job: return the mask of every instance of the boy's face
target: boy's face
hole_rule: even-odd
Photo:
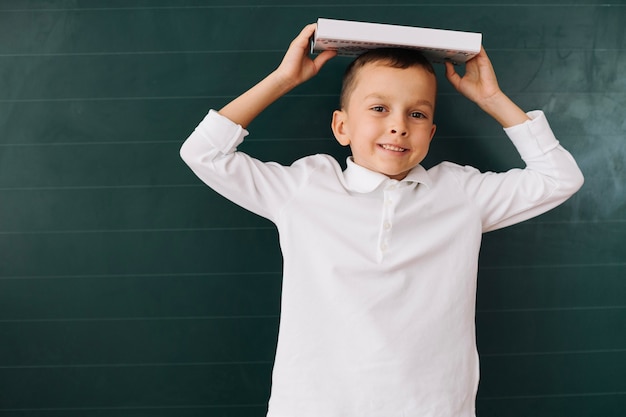
[[[345,109],[334,111],[332,125],[336,139],[344,146],[350,145],[354,162],[368,169],[384,174],[393,179],[401,180],[417,165],[425,158],[436,128],[433,122],[436,91],[436,80],[434,75],[419,66],[402,69],[387,66],[383,63],[370,63],[361,68],[356,76],[355,84]]]

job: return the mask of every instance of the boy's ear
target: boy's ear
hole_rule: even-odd
[[[432,140],[436,131],[437,126],[434,124],[433,124],[431,129],[430,140]]]
[[[332,130],[337,141],[343,146],[349,146],[350,142],[349,136],[347,130],[347,114],[342,110],[334,110],[333,114],[331,126]]]

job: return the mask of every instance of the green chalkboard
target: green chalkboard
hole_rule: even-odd
[[[0,2],[0,416],[43,417],[260,417],[265,415],[280,313],[281,257],[274,225],[233,205],[200,183],[178,156],[180,145],[210,108],[219,108],[275,68],[292,38],[307,23],[323,17],[482,32],[503,89],[525,109],[544,109],[560,141],[576,158],[587,179],[584,188],[564,205],[535,219],[484,236],[476,317],[481,361],[481,384],[477,404],[478,416],[623,417],[626,412],[626,154],[624,111],[626,107],[626,5],[620,0],[525,0],[457,0],[384,2],[368,0],[298,2],[279,0],[4,0]],[[315,78],[275,103],[250,126],[251,136],[241,149],[259,158],[288,163],[305,154],[324,152],[343,160],[347,152],[332,139],[329,124],[347,58],[336,58]],[[438,69],[440,79],[436,137],[425,166],[449,160],[493,171],[522,165],[520,159],[498,125],[450,88]]]

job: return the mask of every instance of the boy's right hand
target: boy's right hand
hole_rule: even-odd
[[[325,63],[336,55],[336,51],[325,51],[321,53],[313,60],[310,56],[310,39],[313,35],[317,27],[315,22],[304,27],[300,33],[291,43],[281,63],[274,73],[286,84],[292,88],[308,80],[317,74]]]
[[[336,51],[324,51],[313,60],[309,54],[309,40],[316,29],[316,24],[308,24],[291,43],[280,65],[270,74],[254,86],[222,108],[219,113],[245,128],[251,123],[253,119],[272,103],[298,85],[313,77],[329,59],[336,55]]]

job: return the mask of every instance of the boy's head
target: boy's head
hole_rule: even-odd
[[[433,122],[437,85],[434,69],[428,60],[419,52],[400,48],[382,48],[368,51],[357,58],[349,65],[344,76],[341,97],[341,109],[334,112],[332,126],[336,139],[344,146],[350,145],[355,163],[398,180],[404,178],[412,168],[419,164],[425,157],[436,128]]]

